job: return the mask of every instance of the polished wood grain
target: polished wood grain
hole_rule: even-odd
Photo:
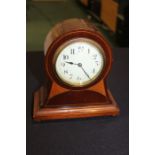
[[[34,107],[33,116],[34,120],[38,121],[47,120],[63,119],[80,118],[88,117],[107,116],[114,116],[118,115],[120,111],[118,106],[109,90],[108,91],[109,100],[103,103],[101,102],[94,102],[90,104],[91,103],[79,104],[81,103],[74,105],[75,104],[65,105],[66,104],[60,105],[56,104],[56,103],[51,106],[46,106],[43,108],[42,109],[41,104],[42,100],[41,99],[43,94],[40,92],[40,88],[34,95]],[[68,99],[69,101],[69,98]]]
[[[61,37],[64,37],[65,34],[71,34],[69,33],[78,31],[83,30],[82,32],[82,33],[86,33],[84,32],[83,31],[87,31],[100,34],[101,35],[102,35],[98,29],[88,21],[87,20],[74,18],[75,19],[70,19],[62,21],[62,22],[57,24],[51,29],[47,35],[47,36],[44,43],[44,52],[46,56],[47,51],[48,53],[49,48],[53,42],[57,40]],[[81,32],[77,32],[78,35]]]

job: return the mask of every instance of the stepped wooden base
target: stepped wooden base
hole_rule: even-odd
[[[60,104],[54,103],[53,105],[47,106],[42,102],[44,102],[43,98],[43,94],[44,94],[43,88],[40,88],[39,90],[35,92],[34,97],[34,103],[33,116],[34,120],[40,121],[43,120],[49,120],[62,119],[81,118],[87,117],[106,116],[114,116],[118,115],[120,111],[118,106],[112,95],[110,91],[108,89],[108,101],[102,102],[97,103],[97,102],[92,103],[80,104]]]

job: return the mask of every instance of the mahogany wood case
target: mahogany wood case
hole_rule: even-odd
[[[34,101],[33,118],[38,121],[45,120],[60,119],[75,118],[90,117],[101,116],[105,116],[109,115],[114,116],[118,115],[120,111],[118,106],[109,90],[107,88],[106,83],[106,79],[111,68],[112,62],[112,55],[111,48],[102,35],[97,29],[96,27],[87,21],[82,19],[68,19],[58,24],[54,27],[52,29],[48,34],[45,40],[44,46],[45,64],[45,71],[47,75],[47,79],[46,84],[37,90],[34,94]],[[54,59],[55,51],[64,43],[72,39],[76,39],[77,38],[85,38],[90,39],[96,42],[104,49],[105,53],[106,60],[106,64],[102,73],[95,82],[84,87],[72,87],[65,84],[60,80],[56,74],[55,69],[55,65],[53,59]]]

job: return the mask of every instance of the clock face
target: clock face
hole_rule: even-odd
[[[87,85],[95,81],[99,76],[103,70],[103,69],[105,62],[104,52],[100,45],[94,41],[87,39],[83,38],[80,38],[69,41],[60,47],[56,53],[55,60],[55,66],[56,72],[58,76],[61,80],[62,81],[67,84],[74,87],[82,87]]]

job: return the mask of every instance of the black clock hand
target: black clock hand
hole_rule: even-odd
[[[73,65],[79,65],[72,62],[68,62],[64,61],[67,63]]]
[[[91,80],[90,76],[88,74],[84,69],[85,68],[83,68],[81,63],[76,64],[79,66],[77,67],[80,67],[88,78]]]
[[[66,62],[66,61],[64,62],[72,65],[75,63],[71,62]]]
[[[72,62],[68,62],[64,61],[67,63],[72,65],[76,65],[82,69],[86,76],[90,79],[91,79],[87,72],[86,72],[82,66],[82,64],[80,63],[77,64]]]
[[[91,80],[90,76],[88,74],[84,69],[82,66],[81,68],[89,79]]]

